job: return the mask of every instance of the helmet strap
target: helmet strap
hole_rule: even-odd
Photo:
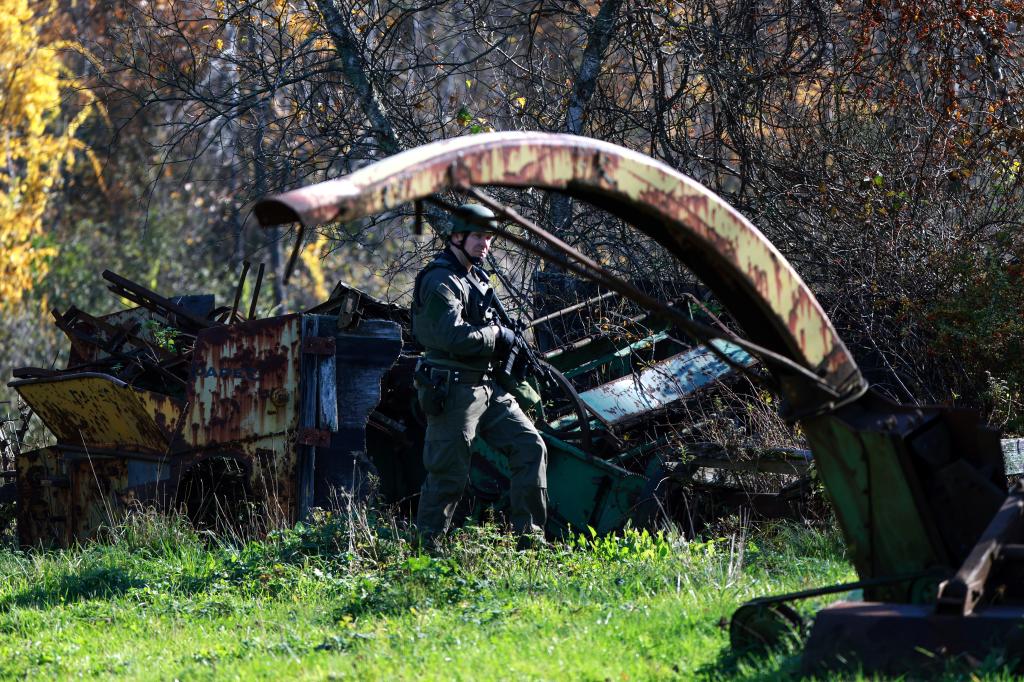
[[[482,261],[482,258],[473,256],[466,250],[464,246],[468,233],[462,231],[463,237],[460,243],[454,240],[454,234],[449,243],[461,252],[472,266],[479,266]]]

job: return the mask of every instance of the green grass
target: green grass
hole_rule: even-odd
[[[141,515],[107,535],[106,542],[62,552],[0,551],[0,677],[118,677],[165,680],[284,678],[313,679],[583,679],[587,680],[708,679],[770,679],[797,669],[794,655],[778,654],[745,663],[728,654],[726,624],[733,609],[752,597],[854,579],[835,535],[788,525],[773,526],[739,552],[733,539],[689,543],[676,536],[631,532],[612,538],[570,542],[535,551],[517,552],[511,539],[488,526],[460,530],[445,557],[435,559],[416,553],[393,525],[331,520],[235,545],[194,532],[182,522]]]

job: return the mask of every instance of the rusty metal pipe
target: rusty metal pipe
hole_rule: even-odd
[[[752,224],[720,197],[687,176],[657,160],[616,145],[585,137],[532,132],[506,132],[475,135],[440,141],[384,159],[346,176],[264,199],[253,208],[262,226],[299,221],[308,228],[338,220],[348,221],[389,211],[400,205],[468,188],[492,186],[559,191],[604,209],[635,226],[670,251],[708,285],[758,345],[780,353],[820,376],[838,394],[852,398],[868,386],[818,301],[794,269]],[[809,415],[835,408],[834,401],[801,376],[789,370],[777,380],[795,413]]]
[[[574,311],[587,307],[611,297],[618,296],[617,292],[612,291],[600,295],[536,319],[529,322],[525,327],[530,328],[535,326],[563,316]]]
[[[494,199],[477,187],[465,187],[465,191],[502,217],[516,223],[555,249],[555,251],[540,248],[525,239],[506,230],[498,230],[507,238],[539,256],[548,258],[578,275],[596,282],[616,291],[654,313],[662,315],[702,343],[726,365],[760,383],[767,383],[766,378],[753,373],[746,367],[734,361],[710,342],[717,339],[729,342],[756,356],[806,380],[833,399],[841,397],[836,391],[813,372],[786,357],[733,335],[693,321],[687,316],[664,302],[648,295],[629,283],[608,273],[597,263],[560,239]],[[774,390],[778,390],[778,386],[770,386]]]
[[[261,289],[265,268],[265,265],[262,261],[259,265],[257,272],[256,280],[251,301],[249,308],[248,317],[251,320],[255,318],[256,307]]]
[[[603,338],[605,338],[610,335],[604,332],[590,335],[568,345],[557,348],[547,352],[543,356],[546,360],[557,357],[565,353],[583,348]],[[623,324],[638,323],[648,317],[648,314],[641,314],[623,321]]]
[[[246,260],[243,263],[243,267],[236,289],[234,300],[229,318],[228,319],[228,324],[234,323],[237,314],[244,285],[248,272],[251,266],[250,262]]]
[[[305,233],[305,224],[300,224],[298,228],[294,247],[287,263],[284,275],[282,279],[284,284],[287,285],[297,263]]]
[[[180,320],[186,321],[196,328],[203,329],[214,325],[211,321],[197,317],[183,307],[182,307],[148,289],[129,280],[109,270],[105,270],[101,276],[111,283],[110,289],[116,294],[130,299],[142,306],[151,309],[158,308],[157,312],[165,312],[171,314]]]

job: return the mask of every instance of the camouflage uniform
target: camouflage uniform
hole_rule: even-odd
[[[521,533],[538,533],[546,521],[546,447],[538,431],[510,393],[498,383],[490,371],[498,335],[491,311],[483,309],[489,286],[487,276],[478,268],[469,271],[446,249],[417,276],[412,310],[414,336],[426,349],[423,361],[430,377],[449,378],[447,395],[439,414],[428,414],[423,457],[427,475],[421,491],[417,524],[423,536],[435,536],[446,532],[469,477],[471,444],[478,433],[493,448],[507,456],[512,474],[510,484],[510,519],[514,529]],[[418,382],[420,402],[425,403],[425,388]]]

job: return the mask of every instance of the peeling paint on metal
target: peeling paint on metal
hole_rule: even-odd
[[[581,393],[580,398],[606,420],[611,427],[663,408],[686,397],[720,377],[731,372],[731,368],[706,349],[698,348],[668,358],[643,369],[635,374],[630,374]],[[715,341],[716,346],[736,362],[748,366],[754,364],[754,359],[741,349],[725,342]]]
[[[199,333],[194,352],[188,396],[191,408],[185,436],[192,447],[201,447],[281,434],[296,427],[300,360],[300,314],[207,329]]]
[[[434,143],[390,157],[342,178],[289,192],[260,202],[254,210],[264,225],[298,221],[310,226],[331,220],[350,220],[378,213],[389,207],[422,198],[461,184],[558,189],[585,200],[596,200],[664,244],[683,262],[702,272],[707,284],[724,300],[752,309],[740,311],[757,329],[772,329],[773,349],[822,374],[824,380],[841,392],[863,384],[858,368],[810,290],[773,245],[743,216],[707,188],[658,161],[613,144],[575,136],[517,132],[485,134]]]
[[[49,378],[20,381],[11,384],[61,443],[107,449],[120,448],[145,452],[163,452],[167,449],[172,430],[182,410],[182,403],[165,395],[132,387],[111,376],[95,373],[79,373]]]

